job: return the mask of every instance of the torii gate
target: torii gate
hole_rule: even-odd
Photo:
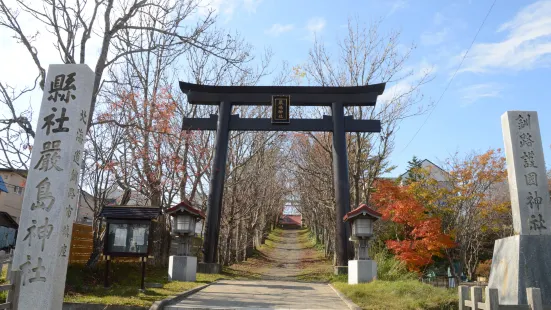
[[[316,131],[333,132],[333,170],[336,205],[336,238],[335,243],[337,272],[341,271],[338,267],[347,266],[348,258],[348,239],[350,235],[349,227],[342,220],[345,214],[350,211],[350,193],[346,138],[346,132],[381,132],[380,120],[356,120],[351,116],[344,116],[344,106],[375,106],[377,97],[382,94],[385,88],[385,83],[362,86],[348,87],[275,86],[210,86],[180,82],[180,88],[185,93],[190,104],[217,105],[219,109],[218,115],[210,115],[210,118],[184,118],[182,130],[216,130],[215,149],[210,179],[210,188],[207,207],[207,225],[204,242],[204,253],[203,264],[199,264],[198,271],[208,273],[219,273],[220,269],[217,259],[223,191],[224,186],[229,135],[229,130],[248,131]],[[288,111],[292,101],[293,106],[331,106],[332,116],[324,115],[322,119],[290,119]],[[242,118],[238,115],[231,115],[232,105],[273,105],[272,118]]]

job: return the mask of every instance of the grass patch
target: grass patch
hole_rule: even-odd
[[[423,309],[424,310],[445,310],[458,309],[458,303],[456,290],[450,289],[439,288],[413,280],[397,281],[383,281],[377,280],[370,283],[353,285],[349,285],[343,282],[338,282],[332,283],[335,287],[363,309],[370,310],[388,309],[411,310]]]
[[[418,280],[418,276],[416,273],[408,271],[406,265],[388,252],[389,251],[383,251],[376,254],[373,259],[377,262],[377,278],[380,280],[390,281],[409,280]]]
[[[297,280],[309,282],[332,282],[338,280],[333,273],[333,269],[331,261],[323,256],[323,247],[319,247],[316,243],[308,229],[304,228],[299,231],[299,241],[304,248],[304,256],[302,257],[302,261],[300,265],[302,272],[297,276]]]
[[[230,266],[223,266],[223,273],[235,279],[259,279],[263,276],[259,271],[272,265],[276,262],[266,254],[277,249],[278,245],[283,241],[283,229],[279,228],[276,228],[271,231],[267,238],[265,239],[265,243],[254,250],[252,256],[248,257],[246,261],[235,263]]]
[[[7,284],[8,281],[7,280],[8,264],[4,264],[2,267],[2,269],[0,271],[0,284]],[[7,300],[8,291],[0,291],[0,303],[4,303],[8,301]]]
[[[245,280],[252,279],[261,279],[261,274],[257,272],[258,270],[266,265],[266,259],[263,253],[255,249],[252,256],[245,261],[234,264],[230,266],[223,266],[223,273],[235,279]]]
[[[369,283],[354,285],[348,285],[348,275],[334,275],[331,262],[323,257],[323,246],[315,244],[315,240],[306,229],[299,233],[300,239],[310,253],[306,256],[316,259],[304,261],[301,267],[304,271],[298,278],[304,281],[313,281],[330,282],[340,291],[363,309],[372,310],[386,309],[409,310],[450,310],[458,308],[457,293],[455,289],[449,289],[439,288],[419,282],[415,273],[409,272],[404,264],[386,251],[375,254],[373,259],[377,261],[378,269],[378,280]]]
[[[274,261],[264,253],[271,251],[276,248],[278,243],[281,239],[282,229],[277,228],[269,235],[264,244],[253,250],[252,256],[247,258],[247,260],[232,264],[231,266],[223,266],[223,273],[235,279],[246,280],[254,279],[259,279],[263,276],[259,271],[269,266],[274,264]]]
[[[269,236],[265,239],[265,244],[260,247],[261,251],[263,249],[272,249],[276,248],[276,245],[282,242],[283,236],[283,229],[279,228],[276,228],[270,232]]]
[[[145,282],[153,282],[162,284],[163,288],[147,288],[143,291],[139,291],[141,280],[141,267],[139,263],[113,263],[111,266],[110,279],[111,287],[107,288],[103,288],[104,264],[99,264],[98,268],[92,270],[84,267],[83,265],[70,265],[68,269],[65,291],[64,302],[89,303],[94,303],[110,305],[127,305],[149,307],[153,302],[173,296],[192,288],[224,278],[231,277],[227,275],[207,274],[203,274],[197,273],[197,282],[182,282],[178,281],[168,282],[167,271],[167,267],[159,267],[147,266]]]

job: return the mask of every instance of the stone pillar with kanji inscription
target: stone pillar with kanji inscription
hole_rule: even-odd
[[[540,287],[544,304],[551,305],[551,209],[545,165],[537,111],[508,111],[501,117],[507,163],[508,181],[510,190],[513,224],[515,235],[495,241],[491,272],[489,282],[489,287],[499,289],[500,304],[510,305],[527,304],[526,287]]]
[[[73,64],[69,65],[50,65],[47,73],[30,164],[28,173],[19,226],[16,247],[11,270],[20,270],[22,275],[19,298],[19,309],[42,309],[57,310],[62,308],[73,221],[76,213],[78,194],[78,180],[91,101],[95,74],[87,65]]]

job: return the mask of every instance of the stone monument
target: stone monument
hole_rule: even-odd
[[[500,304],[510,305],[527,304],[526,287],[535,287],[541,289],[543,303],[551,306],[551,216],[550,201],[537,112],[533,111],[509,111],[501,116],[507,164],[508,178],[515,235],[495,241],[492,264],[489,282],[489,288],[498,288]]]
[[[73,222],[76,212],[79,189],[77,184],[88,120],[95,74],[88,65],[50,65],[47,73],[31,159],[29,167],[15,251],[11,270],[21,270],[21,284],[18,304],[20,309],[41,309],[58,310],[62,308]]]

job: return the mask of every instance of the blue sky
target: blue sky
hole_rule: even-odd
[[[429,118],[424,115],[404,121],[398,130],[391,162],[398,167],[392,175],[400,175],[413,155],[439,163],[456,152],[462,153],[503,147],[500,117],[506,110],[533,110],[538,111],[547,166],[551,165],[551,76],[551,0],[539,1],[497,0],[492,10],[459,72]],[[220,17],[219,27],[238,32],[260,52],[267,46],[274,51],[273,70],[285,59],[290,65],[301,65],[307,60],[308,50],[312,47],[314,34],[331,50],[337,48],[336,41],[345,35],[347,19],[354,17],[366,25],[382,18],[381,31],[401,30],[401,43],[405,46],[414,43],[417,47],[406,65],[416,71],[432,66],[434,79],[423,88],[426,104],[436,101],[441,95],[464,53],[469,46],[494,0],[438,0],[350,0],[346,1],[310,0],[200,0],[204,10],[215,9]],[[0,58],[16,60],[3,62],[0,78],[17,87],[28,86],[34,75],[30,78],[28,73],[36,70],[23,46],[13,40],[10,33],[0,28]],[[59,58],[51,43],[51,36],[39,36],[37,43],[43,64],[59,63]],[[19,108],[24,109],[31,103],[37,115],[41,94],[36,89],[32,95],[18,101]],[[97,48],[92,39],[87,63],[93,67],[97,58],[92,51]],[[28,18],[20,22],[32,28],[40,26]],[[270,84],[272,79],[268,78],[261,83]],[[414,136],[426,119],[426,123],[415,137]],[[394,85],[387,85],[388,91]]]
[[[427,118],[427,114],[403,122],[398,131],[391,162],[399,167],[393,174],[400,175],[413,155],[439,163],[455,152],[464,153],[472,150],[483,151],[489,148],[503,148],[500,117],[506,110],[533,110],[538,111],[547,166],[551,163],[551,95],[549,91],[551,84],[551,1],[519,1],[497,0],[491,12],[457,75],[430,117],[414,139],[414,135]],[[348,17],[355,17],[368,24],[375,20],[383,18],[381,26],[384,31],[401,30],[403,45],[414,43],[417,47],[408,63],[412,67],[429,65],[433,67],[434,80],[424,87],[425,104],[437,101],[457,67],[462,56],[469,46],[494,0],[460,1],[381,1],[245,0],[221,1],[210,1],[211,7],[218,10],[223,26],[237,31],[258,50],[270,46],[274,52],[274,65],[286,60],[292,65],[305,63],[314,33],[331,48],[335,48],[336,39],[344,37]]]

